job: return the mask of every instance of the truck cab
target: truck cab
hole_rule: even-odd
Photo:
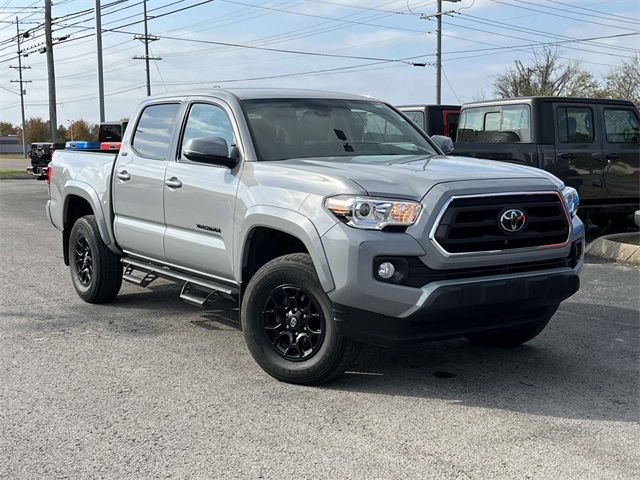
[[[460,105],[438,105],[416,104],[414,105],[403,105],[396,107],[402,112],[412,121],[425,132],[429,135],[439,135],[448,136],[455,142],[460,111]]]
[[[583,207],[613,213],[631,213],[638,208],[638,183],[640,168],[640,121],[637,109],[632,102],[620,100],[549,97],[530,97],[469,103],[462,106],[454,152],[459,155],[510,162],[540,168],[552,173],[579,192]]]

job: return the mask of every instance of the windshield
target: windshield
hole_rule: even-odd
[[[354,156],[420,155],[433,155],[438,154],[428,141],[400,115],[382,102],[359,100],[316,99],[259,99],[241,101],[250,127],[260,160],[281,160],[295,158]]]

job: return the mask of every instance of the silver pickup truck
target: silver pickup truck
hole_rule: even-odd
[[[216,89],[183,95],[167,94],[146,99],[135,110],[118,154],[56,151],[50,168],[50,199],[45,210],[54,226],[62,232],[64,258],[79,296],[90,303],[114,301],[124,280],[144,287],[160,276],[183,283],[181,299],[201,306],[222,295],[239,303],[241,324],[250,353],[265,371],[281,381],[313,385],[338,377],[356,357],[362,342],[383,345],[461,337],[482,345],[515,346],[530,340],[543,330],[562,301],[578,291],[584,248],[584,226],[577,216],[578,194],[547,172],[523,166],[443,155],[449,139],[427,136],[393,106],[368,97],[311,91]]]

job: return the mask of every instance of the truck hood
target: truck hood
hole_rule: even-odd
[[[296,169],[329,176],[341,176],[355,182],[371,196],[387,196],[391,194],[398,197],[420,200],[436,183],[471,180],[510,179],[539,179],[546,184],[550,181],[559,186],[561,182],[551,174],[539,169],[507,163],[467,157],[449,156],[362,156],[291,159],[280,162]]]

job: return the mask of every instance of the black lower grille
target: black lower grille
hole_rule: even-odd
[[[543,261],[469,268],[450,270],[435,270],[428,267],[419,259],[415,257],[407,259],[409,264],[408,273],[401,283],[402,285],[420,288],[432,282],[437,281],[479,277],[512,273],[520,273],[540,271],[557,268],[568,267],[573,267],[574,262],[571,254],[569,257]]]
[[[450,202],[435,231],[435,239],[442,248],[450,253],[466,253],[534,247],[561,244],[566,243],[569,232],[569,222],[560,196],[554,193],[544,193],[540,194],[526,194],[455,198]],[[499,225],[501,215],[510,209],[517,209],[525,214],[526,220],[522,229],[517,232],[508,232]]]

